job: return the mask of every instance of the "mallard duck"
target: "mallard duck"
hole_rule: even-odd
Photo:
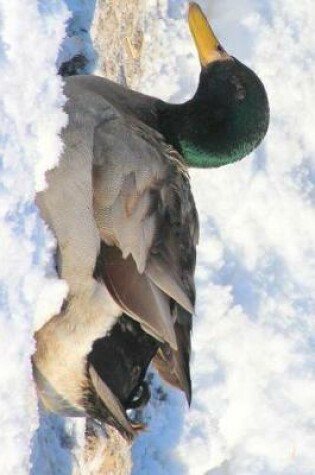
[[[191,331],[195,300],[194,274],[198,236],[198,218],[189,182],[188,167],[212,168],[237,161],[249,154],[262,140],[268,128],[269,112],[267,96],[263,85],[255,73],[223,49],[198,5],[192,2],[189,7],[189,25],[200,57],[201,69],[199,84],[194,97],[185,103],[176,105],[132,91],[103,78],[92,76],[75,76],[65,79],[66,111],[70,120],[62,133],[64,149],[59,166],[47,173],[48,188],[36,197],[43,218],[54,233],[57,241],[57,265],[59,276],[68,283],[69,293],[59,315],[55,316],[36,333],[37,349],[33,359],[35,377],[40,398],[48,409],[66,415],[85,416],[114,425],[125,437],[132,438],[142,425],[127,417],[127,409],[145,404],[149,397],[149,389],[144,378],[151,360],[165,381],[183,390],[189,403],[191,399],[191,385],[189,369]]]

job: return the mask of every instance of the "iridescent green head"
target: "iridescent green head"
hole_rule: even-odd
[[[267,96],[263,85],[254,72],[235,59],[231,58],[223,61],[216,61],[203,68],[200,77],[199,87],[193,99],[186,104],[186,115],[187,121],[182,123],[182,128],[178,132],[178,141],[184,158],[189,166],[200,167],[216,167],[240,160],[257,147],[264,137],[267,131],[269,122],[269,110]]]
[[[187,165],[191,167],[216,167],[237,161],[244,157],[257,147],[264,137],[267,131],[269,123],[269,107],[266,91],[261,81],[253,71],[234,58],[227,54],[216,38],[206,18],[197,4],[191,2],[189,10],[189,25],[198,50],[202,68],[198,88],[194,97],[184,104],[174,106],[169,108],[166,117],[165,135],[180,151]]]

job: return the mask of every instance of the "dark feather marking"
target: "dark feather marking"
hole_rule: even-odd
[[[124,314],[118,321],[108,336],[95,341],[91,352],[88,357],[89,363],[93,365],[97,372],[126,409],[130,408],[133,398],[142,384],[146,374],[147,368],[161,344],[155,339],[142,330],[140,324]]]

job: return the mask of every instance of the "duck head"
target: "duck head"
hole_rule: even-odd
[[[201,65],[201,70],[198,88],[193,98],[185,103],[176,105],[163,103],[161,107],[160,120],[160,126],[164,135],[181,153],[188,167],[199,167],[203,168],[216,167],[240,160],[256,148],[265,136],[269,123],[269,108],[267,95],[263,84],[254,72],[235,58],[229,55],[220,44],[201,9],[196,3],[190,3],[188,17],[190,29],[198,51]]]

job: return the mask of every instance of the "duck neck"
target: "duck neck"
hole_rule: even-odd
[[[180,152],[187,166],[197,168],[207,168],[218,167],[238,160],[244,157],[246,151],[238,139],[234,124],[223,120],[226,116],[226,110],[222,104],[213,104],[198,97],[198,92],[194,98],[182,104],[171,104],[160,101],[157,106],[158,116],[158,126],[160,131],[169,143]]]

